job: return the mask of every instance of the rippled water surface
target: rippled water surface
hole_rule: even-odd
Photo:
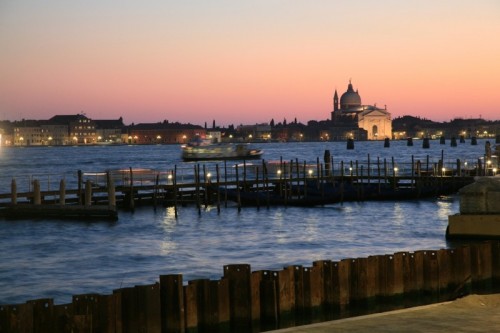
[[[111,293],[113,289],[157,282],[159,275],[182,273],[185,281],[197,278],[220,278],[223,265],[246,263],[251,265],[253,269],[278,269],[291,264],[311,265],[313,261],[323,259],[339,260],[346,258],[425,249],[437,249],[449,246],[444,238],[448,215],[458,212],[458,197],[451,196],[446,198],[396,202],[356,202],[309,208],[288,207],[244,208],[239,212],[232,202],[218,214],[215,207],[209,207],[199,215],[195,207],[179,207],[179,216],[175,219],[173,208],[140,207],[133,213],[120,210],[118,222],[91,222],[40,220],[0,221],[0,304],[19,303],[38,298],[53,298],[57,304],[70,302],[72,295],[86,293]],[[86,172],[128,167],[166,169],[174,167],[191,167],[179,160],[179,146],[108,146],[96,147],[0,148],[0,193],[9,192],[12,177],[28,182],[32,175],[49,175],[53,178],[74,177],[77,169]],[[414,147],[407,147],[405,142],[392,142],[390,148],[383,148],[381,142],[356,143],[355,151],[347,151],[344,143],[261,144],[267,160],[290,159],[313,162],[322,157],[325,149],[329,149],[336,160],[366,159],[368,154],[373,158],[395,158],[404,162],[411,161],[411,156],[423,159],[428,155],[432,158],[458,159],[473,161],[484,154],[484,142],[480,141],[478,145],[462,144],[454,148],[431,141],[431,149],[422,149],[417,141]]]

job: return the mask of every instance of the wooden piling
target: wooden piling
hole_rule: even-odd
[[[215,319],[211,312],[210,303],[210,279],[198,279],[189,281],[187,286],[184,287],[185,295],[186,319],[186,332],[208,332],[209,327],[213,328],[216,323],[213,320]]]
[[[195,181],[196,201],[196,203],[198,211],[198,215],[201,215],[201,211],[200,192],[200,176],[199,171],[200,167],[198,163],[194,165],[195,175],[194,174]]]
[[[209,325],[207,328],[208,332],[230,333],[230,311],[229,284],[227,279],[214,280],[210,281],[209,286],[209,304],[208,304],[210,312]]]
[[[36,205],[40,205],[41,203],[41,198],[40,185],[39,180],[35,179],[34,181],[33,179],[33,204]]]
[[[109,172],[107,172],[106,175],[107,182],[108,198],[108,207],[113,210],[117,209],[116,208],[116,197],[115,190],[114,181]]]
[[[177,165],[175,165],[174,168],[174,173],[172,179],[173,183],[174,201],[174,213],[176,219],[178,216],[178,198],[179,194],[177,184]],[[182,197],[181,195],[181,199],[182,201]]]
[[[288,266],[277,272],[278,308],[279,327],[284,328],[293,326],[300,321],[303,310],[303,291],[301,275],[302,271],[301,266]]]
[[[60,180],[59,189],[59,204],[61,205],[65,205],[66,187],[65,180],[63,179]]]
[[[88,329],[80,331],[83,331],[95,333],[104,332],[116,332],[116,323],[114,319],[114,316],[116,312],[115,303],[115,299],[113,295],[85,294],[73,296],[71,306],[72,304],[72,311],[71,316],[74,318],[78,318],[77,322],[80,329],[84,327]],[[74,321],[73,324],[77,324]]]
[[[429,138],[424,138],[423,140],[423,144],[422,148],[425,149],[429,149],[430,147],[430,143]]]
[[[132,167],[129,167],[130,180],[129,187],[129,209],[132,211],[136,210],[135,209],[134,190],[134,186],[133,171]]]
[[[83,197],[82,193],[83,181],[83,175],[81,170],[78,170],[77,174],[78,180],[77,194],[78,200],[78,204],[81,205],[82,205]]]
[[[16,205],[17,203],[17,187],[16,180],[13,178],[11,182],[11,203],[12,205]]]
[[[90,207],[91,206],[92,198],[92,184],[90,180],[88,178],[85,183],[85,193],[84,204],[86,207]]]
[[[250,332],[252,327],[251,312],[251,303],[250,280],[251,273],[250,269],[250,265],[244,264],[237,265],[224,265],[224,277],[229,281],[229,290],[231,314],[231,330],[234,332]]]
[[[216,179],[217,197],[217,213],[220,214],[221,209],[220,205],[221,201],[220,192],[220,181],[219,166],[220,165],[216,164]]]
[[[161,332],[161,322],[160,287],[159,283],[149,285],[137,286],[134,287],[136,306],[137,320],[140,331],[147,332]]]
[[[184,298],[185,320],[185,326],[186,324],[185,333],[199,333],[198,326],[200,325],[198,315],[199,315],[198,310],[198,290],[195,284],[191,283],[184,287],[184,293],[183,291]]]
[[[238,164],[235,165],[236,178],[236,182],[237,200],[237,204],[238,212],[242,211],[241,210],[241,195],[240,191],[241,191],[240,187],[239,176]]]
[[[57,322],[54,317],[54,306],[53,299],[47,298],[43,299],[31,300],[26,303],[31,304],[32,310],[32,324],[33,332],[54,332],[56,329],[56,324]]]
[[[171,275],[160,275],[160,301],[161,313],[162,333],[185,333],[185,321],[183,279],[181,274],[173,274]]]
[[[324,158],[325,172],[326,177],[330,177],[332,175],[331,170],[331,157],[330,150],[325,150],[324,154]]]
[[[252,272],[251,278],[252,306],[252,321],[255,332],[274,330],[279,328],[278,310],[278,290],[276,285],[277,283],[277,273],[267,270]]]
[[[353,259],[342,259],[338,264],[338,274],[339,292],[340,292],[339,296],[339,300],[341,308],[344,308],[349,305],[350,301],[351,293],[351,263]]]

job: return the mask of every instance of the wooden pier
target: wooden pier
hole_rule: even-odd
[[[194,164],[188,168],[163,171],[130,168],[117,171],[87,172],[78,171],[76,180],[62,179],[58,189],[41,190],[40,179],[32,180],[29,191],[17,192],[16,179],[12,179],[11,192],[0,194],[0,215],[12,218],[30,218],[34,216],[88,218],[116,218],[116,207],[133,210],[136,205],[174,206],[177,215],[177,206],[196,205],[200,213],[203,206],[216,205],[217,209],[231,201],[239,208],[248,205],[256,206],[289,205],[310,206],[341,203],[347,201],[416,199],[450,194],[473,182],[474,176],[491,175],[494,171],[491,165],[481,164],[481,160],[472,168],[459,160],[446,164],[442,157],[438,162],[414,160],[406,164],[398,164],[392,159],[371,161],[369,155],[366,161],[352,161],[335,163],[326,151],[323,162],[318,158],[314,165],[296,160],[264,161],[255,164],[246,162],[232,165],[211,163],[206,165]],[[72,189],[66,189],[66,183],[74,184]]]

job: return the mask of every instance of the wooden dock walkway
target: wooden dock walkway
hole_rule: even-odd
[[[243,162],[239,164],[195,164],[181,170],[176,166],[171,170],[163,171],[129,168],[116,171],[88,172],[77,171],[77,180],[61,179],[58,190],[52,188],[42,191],[39,179],[33,179],[27,191],[18,192],[16,180],[12,180],[10,192],[0,194],[0,215],[14,217],[42,215],[68,217],[101,217],[107,213],[110,218],[114,217],[117,207],[133,210],[136,205],[174,206],[177,210],[177,206],[196,205],[201,212],[201,206],[216,205],[219,211],[221,205],[227,206],[228,201],[233,201],[238,208],[248,205],[254,206],[289,205],[311,206],[338,203],[349,201],[417,199],[455,193],[462,187],[473,182],[475,176],[489,175],[494,171],[479,163],[471,169],[458,160],[451,164],[444,164],[442,159],[437,162],[413,160],[406,165],[398,164],[393,160],[357,161],[334,163],[325,152],[324,162],[312,164],[296,160],[286,161],[263,161],[256,164]],[[66,189],[66,183],[73,184],[73,188]],[[109,208],[96,208],[102,205]]]

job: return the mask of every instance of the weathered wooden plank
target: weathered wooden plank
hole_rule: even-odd
[[[405,281],[404,261],[408,254],[407,252],[396,252],[393,256],[392,265],[391,270],[392,268],[393,283],[392,281],[393,286],[392,293],[394,295],[402,295],[404,292],[404,279]]]
[[[224,266],[224,276],[229,282],[231,317],[231,329],[236,332],[251,332],[252,328],[251,302],[250,279],[251,273],[249,264],[241,264],[237,265],[228,265]]]
[[[35,331],[34,322],[34,310],[33,312],[34,305],[30,303],[24,303],[26,304],[6,305],[0,305],[0,332],[8,332],[6,333],[15,332],[26,332],[26,333]]]
[[[26,303],[32,304],[33,316],[33,328],[35,332],[51,332],[55,331],[55,322],[53,307],[54,309],[53,299],[43,299],[31,300]]]
[[[210,305],[209,303],[210,311],[210,326],[207,328],[209,332],[228,333],[230,332],[230,313],[229,290],[229,282],[225,279],[214,281],[210,281]]]
[[[185,324],[183,278],[181,274],[173,274],[169,275],[160,275],[160,297],[162,328],[162,333],[184,333],[185,328]]]
[[[184,293],[185,319],[185,328],[186,332],[191,333],[195,333],[199,332],[198,327],[199,329],[199,323],[200,321],[198,311],[198,289],[196,283],[190,283],[186,286],[184,286]]]
[[[296,321],[303,312],[303,298],[302,275],[302,266],[289,266],[277,272],[277,286],[278,308],[279,327],[281,328],[294,326]]]
[[[137,303],[136,307],[139,315],[137,316],[140,332],[151,333],[161,333],[161,317],[160,294],[160,287],[159,282],[151,285],[137,286],[135,288]]]
[[[354,259],[342,259],[338,264],[339,288],[339,301],[341,306],[347,306],[350,302],[351,290],[351,261]]]
[[[367,258],[366,269],[366,298],[372,299],[379,295],[380,295],[379,278],[379,266],[378,262],[379,258],[378,256],[370,256]]]

